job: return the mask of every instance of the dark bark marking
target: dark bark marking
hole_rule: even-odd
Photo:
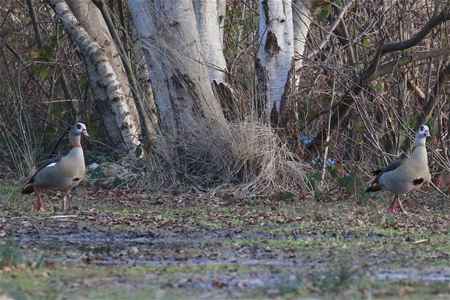
[[[272,126],[277,126],[278,122],[278,117],[279,119],[278,113],[277,106],[276,108],[276,103],[274,103],[273,107],[272,107],[270,115],[270,119]]]
[[[269,31],[267,34],[267,37],[265,45],[265,50],[269,55],[273,56],[278,53],[281,49],[278,44],[277,38],[275,34],[273,32]]]

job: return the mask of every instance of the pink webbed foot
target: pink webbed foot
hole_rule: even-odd
[[[395,214],[397,213],[397,202],[396,204],[397,197],[393,197],[395,198],[392,200],[388,209],[388,212]]]
[[[400,210],[395,206],[396,207],[389,208],[388,211],[389,212],[393,214],[396,214],[400,212]]]
[[[395,196],[393,200],[392,200],[389,209],[388,207],[388,212],[395,214],[402,213],[406,213],[406,211],[403,206],[401,200],[400,202],[399,196]]]

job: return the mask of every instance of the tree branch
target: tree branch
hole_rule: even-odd
[[[332,130],[336,129],[342,121],[347,119],[348,114],[354,103],[354,97],[360,94],[365,88],[369,86],[370,82],[392,71],[399,64],[398,60],[395,64],[392,62],[387,63],[379,67],[383,55],[393,51],[403,50],[414,46],[424,39],[429,32],[435,27],[444,22],[450,19],[450,6],[445,8],[445,11],[442,11],[436,14],[424,25],[420,31],[415,34],[408,40],[384,45],[379,48],[375,57],[371,64],[355,78],[356,84],[343,95],[341,100],[335,107],[335,111],[332,116],[330,126]],[[309,147],[310,149],[315,148],[318,150],[322,147],[323,139],[326,135],[326,128],[323,128],[321,132],[314,138],[314,142]],[[405,57],[401,63],[404,65],[408,64],[412,61],[412,57]],[[442,50],[444,53],[450,49],[446,48],[445,49],[439,49],[434,51],[436,55]]]
[[[141,95],[140,90],[138,86],[136,78],[132,69],[130,61],[127,55],[124,47],[122,42],[119,37],[115,28],[108,8],[104,2],[104,0],[92,0],[93,2],[100,11],[104,19],[110,33],[116,45],[120,55],[124,68],[126,74],[130,85],[132,94],[139,109],[141,116],[148,116],[148,118],[144,117],[141,122],[144,135],[150,140],[154,140],[156,138],[155,125],[156,127],[155,117],[152,116],[152,112],[148,110]],[[153,124],[148,124],[147,119],[151,119]]]
[[[442,69],[439,75],[438,79],[435,84],[433,90],[430,94],[426,103],[423,108],[423,113],[419,124],[423,124],[428,122],[436,106],[437,106],[439,97],[446,80],[450,78],[450,63],[448,63],[446,67]]]
[[[391,60],[390,62],[384,64],[379,67],[371,74],[365,79],[369,82],[372,82],[378,78],[390,73],[397,67],[408,65],[408,64],[422,60],[431,58],[435,58],[445,56],[450,56],[450,47],[447,48],[442,48],[433,50],[414,53],[410,55],[403,56],[395,60]]]
[[[423,40],[432,29],[438,25],[450,19],[450,9],[447,11],[442,11],[433,16],[422,28],[420,31],[415,34],[408,40],[384,45],[381,49],[381,54],[383,55],[390,52],[402,50],[410,48],[416,45]]]
[[[337,9],[338,13],[333,19],[327,34],[325,38],[319,43],[318,47],[311,52],[307,57],[307,59],[310,59],[322,50],[326,45],[330,39],[333,33],[342,20],[345,14],[352,3],[354,1],[350,0],[349,0],[344,3],[342,7],[338,7]]]

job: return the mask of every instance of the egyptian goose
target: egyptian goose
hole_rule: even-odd
[[[428,125],[422,125],[416,133],[415,140],[415,145],[412,154],[409,158],[404,158],[393,162],[383,170],[378,170],[371,173],[376,176],[371,186],[365,192],[373,192],[383,190],[391,191],[395,196],[390,205],[388,211],[392,213],[406,213],[406,212],[399,198],[399,194],[404,194],[412,191],[418,188],[425,182],[431,182],[431,176],[429,171],[426,145],[425,147],[426,138],[430,136]]]
[[[63,211],[67,209],[67,198],[70,190],[78,185],[85,175],[85,164],[83,151],[80,142],[82,136],[89,137],[84,123],[77,123],[70,129],[69,136],[69,143],[71,148],[68,154],[58,159],[47,161],[29,180],[21,192],[24,194],[29,194],[34,192],[36,196],[36,200],[33,208],[37,211],[43,210],[43,203],[41,195],[41,190],[54,190],[63,192],[62,207]]]

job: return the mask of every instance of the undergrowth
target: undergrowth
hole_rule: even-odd
[[[202,188],[213,188],[230,185],[237,185],[246,193],[251,196],[266,195],[271,193],[289,191],[303,194],[309,191],[307,172],[311,169],[307,164],[301,162],[300,158],[293,154],[270,127],[255,122],[237,122],[230,125],[228,129],[229,134],[223,134],[216,131],[198,132],[196,136],[187,136],[178,147],[174,147],[174,142],[164,139],[158,142],[153,153],[149,155],[148,162],[149,166],[148,180],[152,187],[164,186],[191,185]]]

